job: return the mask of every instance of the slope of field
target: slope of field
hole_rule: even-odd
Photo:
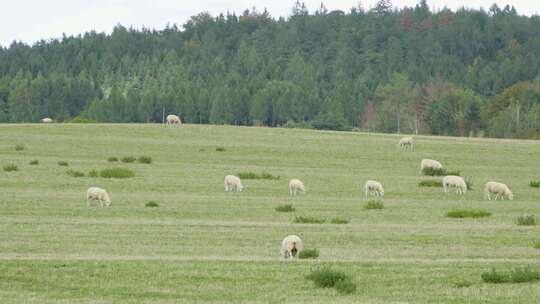
[[[51,124],[47,125],[0,125],[0,165],[17,164],[18,171],[0,173],[0,303],[243,303],[434,303],[539,303],[540,283],[508,284],[485,284],[479,274],[494,267],[505,270],[528,265],[540,270],[540,251],[531,245],[540,239],[540,226],[516,226],[515,217],[525,214],[540,216],[540,189],[528,187],[529,180],[540,180],[540,144],[528,141],[430,137],[416,137],[415,152],[397,152],[397,136],[342,132],[214,126],[165,127],[158,125]],[[442,193],[440,188],[418,187],[421,158],[433,158],[473,179],[475,188],[463,196]],[[359,288],[353,295],[338,295],[334,289],[319,289],[304,278],[313,268],[324,264],[351,274]],[[320,257],[313,261],[282,262],[279,258],[280,241],[288,234],[299,234],[307,248],[319,248]],[[247,171],[279,175],[280,180],[244,180],[244,193],[224,193],[223,176]],[[385,185],[384,210],[367,210],[360,188],[367,179],[380,180]],[[88,171],[115,167],[130,168],[136,173],[135,178],[113,179],[68,176],[66,170]],[[506,182],[514,192],[514,201],[483,201],[483,183],[489,180]],[[85,192],[90,185],[106,188],[112,196],[112,208],[86,207]],[[481,208],[492,212],[492,217],[478,219],[454,219],[445,217],[445,213],[456,208]],[[350,220],[349,224],[293,224],[293,218],[299,215],[326,218],[342,217]],[[304,180],[308,194],[292,198],[288,196],[287,181],[295,177]],[[152,156],[153,164],[107,163],[107,157]],[[273,208],[284,203],[294,204],[294,213],[278,213]],[[148,201],[158,202],[159,208],[144,207]],[[472,285],[459,288],[455,284],[466,281]],[[69,167],[58,166],[57,161],[68,161]],[[23,151],[15,151],[16,144],[25,144]],[[28,164],[33,159],[40,160],[38,165]]]

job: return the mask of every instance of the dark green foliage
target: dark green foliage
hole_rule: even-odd
[[[97,123],[97,121],[95,120],[83,118],[77,117],[67,121],[70,123]]]
[[[148,202],[144,205],[147,207],[152,207],[150,208],[159,207],[159,204],[153,201],[149,201],[151,202]]]
[[[384,205],[382,201],[378,200],[371,200],[367,202],[367,203],[364,207],[364,209],[370,210],[375,209],[383,209],[384,207]]]
[[[290,204],[284,204],[276,207],[275,210],[278,212],[291,212],[295,211],[295,208]]]
[[[339,281],[335,284],[335,287],[339,294],[351,294],[355,292],[357,288],[357,284],[350,279],[348,277],[347,279]]]
[[[109,162],[117,162],[118,160],[118,158],[116,157],[110,157],[106,160]]]
[[[17,151],[21,151],[25,149],[25,146],[22,144],[18,144],[15,146],[15,150]]]
[[[316,249],[304,249],[304,250],[300,252],[298,258],[301,259],[314,259],[318,257],[319,257],[319,251]]]
[[[223,152],[227,150],[223,147],[216,147],[215,151],[216,150],[218,152]]]
[[[485,210],[476,209],[462,209],[458,210],[454,210],[447,212],[446,216],[448,217],[455,218],[478,218],[487,217],[491,216],[491,213]]]
[[[515,268],[514,270],[507,272],[497,272],[494,268],[490,270],[492,271],[482,273],[481,276],[482,280],[487,283],[493,283],[497,284],[502,283],[523,283],[540,281],[540,272],[533,269],[529,266],[521,268]]]
[[[424,168],[422,171],[423,175],[430,176],[444,176],[451,175],[460,176],[460,171],[448,171],[444,168],[431,168],[427,167],[429,168]]]
[[[71,176],[74,177],[83,177],[86,175],[82,172],[73,170],[67,170],[66,173]]]
[[[540,241],[538,241],[533,244],[533,248],[540,249]]]
[[[335,287],[337,291],[341,294],[348,294],[353,293],[356,289],[356,285],[350,276],[340,271],[333,270],[328,267],[324,267],[317,269],[313,270],[310,274],[306,276],[306,279],[314,282],[316,287],[325,288],[330,288]]]
[[[329,221],[333,224],[345,224],[349,223],[349,220],[348,219],[340,218],[334,218]]]
[[[268,173],[263,172],[262,174],[258,174],[253,172],[241,172],[236,175],[241,179],[260,179],[275,180],[279,180],[280,178],[280,176],[274,176]]]
[[[100,176],[104,178],[129,178],[135,176],[134,172],[128,169],[124,168],[112,168],[108,169],[105,169],[100,171]]]
[[[68,162],[64,161],[59,161],[56,163],[60,166],[68,166],[69,165]]]
[[[152,162],[152,158],[147,156],[141,156],[136,160],[140,163],[147,164],[151,164]]]
[[[536,220],[534,215],[521,215],[523,216],[518,216],[516,219],[516,224],[522,226],[533,226],[537,224]]]
[[[133,163],[136,159],[135,157],[131,156],[126,156],[127,157],[123,157],[121,160],[122,162],[127,163]]]
[[[90,177],[94,178],[99,176],[99,172],[96,170],[91,170],[90,172],[89,170],[88,177]]]
[[[3,166],[3,170],[7,172],[16,171],[18,170],[18,167],[14,164],[8,164]]]
[[[38,165],[39,164],[39,160],[33,160],[28,163],[31,165]]]
[[[540,180],[536,181],[530,181],[529,184],[530,187],[539,188],[540,188]]]
[[[422,187],[442,187],[442,181],[440,180],[424,180],[420,182],[419,181],[419,186]]]
[[[296,216],[294,219],[294,223],[299,223],[318,224],[322,224],[326,222],[326,219],[313,217],[311,216]]]

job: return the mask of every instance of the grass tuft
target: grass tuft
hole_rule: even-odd
[[[68,162],[64,161],[59,161],[56,163],[60,166],[68,166],[69,165]]]
[[[18,144],[15,146],[15,150],[17,151],[21,151],[25,149],[25,146],[22,144]]]
[[[367,203],[364,207],[364,209],[370,210],[379,209],[383,209],[384,207],[384,205],[382,201],[378,200],[371,200],[367,202]]]
[[[278,206],[274,209],[278,212],[291,212],[295,211],[295,208],[290,204],[283,204]]]
[[[326,219],[313,217],[311,216],[296,216],[294,219],[294,223],[302,223],[317,224],[321,224],[326,222]]]
[[[253,172],[241,172],[236,175],[241,179],[258,179],[275,180],[279,180],[280,178],[280,176],[274,176],[268,173],[264,172],[262,174],[258,174]]]
[[[8,164],[3,166],[3,170],[7,172],[16,171],[18,170],[18,167],[14,164]]]
[[[108,169],[105,169],[100,171],[100,176],[104,178],[129,178],[135,176],[134,172],[128,169],[124,168],[112,168]]]
[[[420,182],[419,181],[419,186],[422,187],[442,187],[442,181],[438,180],[425,180]]]
[[[153,201],[149,201],[151,202],[148,202],[144,205],[147,207],[152,207],[150,208],[159,207],[159,204]]]
[[[340,271],[336,271],[331,269],[327,267],[323,267],[312,271],[309,275],[306,276],[306,279],[314,282],[316,287],[325,288],[330,288],[335,287],[338,292],[342,294],[348,294],[353,293],[356,289],[356,284],[352,281],[351,277],[344,273]]]
[[[446,216],[448,217],[455,218],[478,218],[487,217],[491,216],[491,213],[485,210],[479,209],[456,209],[458,210],[454,210],[447,212]]]
[[[331,218],[331,223],[334,224],[348,224],[349,222],[349,220],[348,219],[340,218],[333,218],[332,220]]]
[[[123,157],[121,160],[122,162],[127,163],[133,163],[136,159],[135,157],[131,156],[126,156],[127,157]]]
[[[223,152],[227,150],[223,147],[216,147],[215,151],[216,150],[218,152]]]
[[[106,160],[109,162],[118,162],[118,158],[113,156],[114,157],[110,157]]]
[[[39,164],[39,160],[33,160],[28,163],[31,165],[38,165]]]
[[[314,259],[318,257],[319,257],[319,251],[316,249],[304,249],[304,250],[300,252],[298,258],[301,259]]]
[[[507,272],[499,272],[492,268],[491,271],[482,273],[481,277],[484,282],[497,284],[504,283],[520,283],[535,282],[540,280],[540,272],[533,270],[528,266],[523,268],[517,268],[511,271]]]
[[[460,176],[460,171],[456,170],[457,171],[448,171],[444,168],[424,168],[422,171],[423,175],[430,176],[442,176],[451,175]]]
[[[533,244],[533,248],[540,249],[540,241],[538,241]]]
[[[148,156],[141,156],[136,160],[140,163],[147,164],[151,164],[152,162],[152,158]]]
[[[530,181],[529,184],[530,187],[539,188],[540,188],[540,180],[536,180],[538,181]]]
[[[460,281],[459,281],[455,283],[454,282],[454,286],[458,288],[464,288],[472,286],[472,283],[468,281],[464,280]]]
[[[99,176],[99,172],[96,170],[91,170],[90,172],[89,170],[88,177],[90,177],[94,178]]]
[[[74,177],[83,177],[86,175],[82,172],[73,170],[67,170],[66,173],[71,176]]]
[[[516,224],[520,226],[533,226],[537,224],[536,220],[534,215],[521,215],[523,216],[518,216],[516,219]]]
[[[351,294],[355,292],[357,288],[357,285],[350,279],[346,279],[344,280],[338,281],[335,285],[336,290],[341,294]]]

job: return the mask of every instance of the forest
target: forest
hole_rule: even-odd
[[[176,113],[186,123],[274,126],[339,130],[357,130],[373,132],[540,139],[540,16],[520,16],[513,7],[492,5],[489,9],[468,9],[431,11],[427,2],[423,0],[413,7],[395,8],[389,0],[382,0],[369,10],[359,5],[347,11],[329,11],[324,5],[310,10],[301,2],[293,3],[289,17],[274,18],[267,11],[251,8],[240,14],[225,13],[215,16],[203,12],[181,25],[172,23],[163,29],[134,28],[117,25],[110,34],[92,31],[79,35],[39,41],[31,45],[15,41],[7,47],[0,47],[0,123],[37,122],[46,116],[60,122],[162,123],[163,114]]]

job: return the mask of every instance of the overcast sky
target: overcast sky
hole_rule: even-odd
[[[31,44],[41,39],[47,39],[61,37],[63,33],[73,35],[92,30],[110,32],[115,25],[119,23],[127,27],[132,26],[136,28],[146,27],[158,29],[164,28],[167,23],[181,25],[192,16],[204,11],[208,12],[214,15],[221,13],[232,12],[240,13],[247,8],[255,7],[259,10],[267,9],[273,17],[289,15],[295,0],[32,0],[0,0],[0,45],[7,46],[14,40],[26,42]],[[462,6],[475,8],[484,7],[487,11],[492,3],[497,3],[501,8],[508,4],[513,5],[520,14],[533,15],[538,15],[540,11],[540,0],[427,0],[428,5],[433,9],[450,8],[454,10]],[[340,9],[346,11],[360,3],[366,9],[373,7],[377,0],[329,0],[323,1],[328,10]],[[392,0],[394,7],[413,6],[420,0]],[[303,1],[311,12],[320,6],[321,0],[307,0]]]

